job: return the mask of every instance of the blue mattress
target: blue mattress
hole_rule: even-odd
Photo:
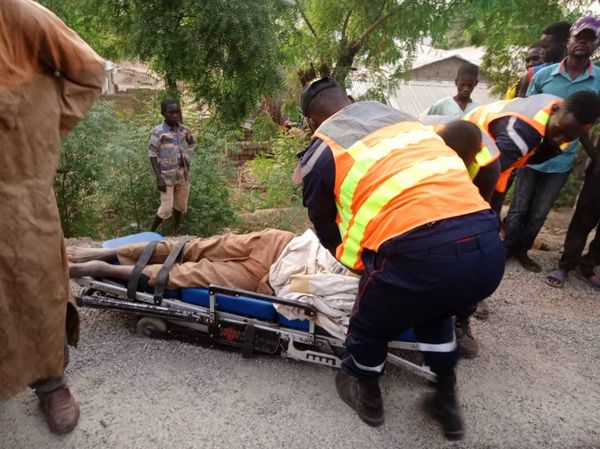
[[[134,234],[105,241],[102,245],[103,248],[115,248],[129,244],[149,242],[155,240],[161,241],[165,239],[163,236],[157,233],[153,232],[143,232]]]
[[[282,327],[305,331],[309,331],[309,320],[289,320],[276,311],[272,303],[247,296],[236,296],[217,294],[215,299],[218,311],[235,314],[257,319],[279,323]],[[166,290],[165,296],[171,298],[178,298],[187,303],[209,308],[209,296],[207,288],[184,288],[177,290]],[[103,243],[103,248],[114,248],[129,244],[147,242],[154,240],[165,240],[162,235],[152,232],[144,232],[109,240]],[[408,330],[397,339],[401,341],[415,342],[416,338],[412,330]]]

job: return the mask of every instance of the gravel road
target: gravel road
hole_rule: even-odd
[[[239,353],[174,341],[146,339],[135,334],[135,318],[115,312],[82,309],[82,339],[79,349],[73,350],[67,378],[81,405],[81,419],[73,434],[61,437],[52,435],[46,428],[35,397],[31,391],[0,403],[0,449],[42,448],[46,449],[129,448],[347,448],[561,448],[600,448],[600,366],[598,346],[600,339],[600,297],[575,278],[561,291],[545,285],[542,275],[526,272],[515,262],[509,262],[504,280],[490,301],[492,311],[489,321],[475,323],[474,330],[481,344],[481,356],[473,360],[462,360],[459,367],[459,388],[467,426],[467,436],[461,443],[446,443],[439,428],[421,413],[421,398],[429,389],[423,380],[396,368],[389,368],[381,383],[385,401],[386,423],[376,430],[362,423],[336,396],[332,370],[266,355],[244,361]],[[556,213],[542,235],[554,251],[533,253],[547,272],[555,266],[564,235],[565,219]]]

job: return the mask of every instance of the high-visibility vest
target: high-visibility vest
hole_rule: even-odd
[[[441,138],[432,130],[401,113],[378,102],[361,102],[348,106],[327,120],[319,127],[314,136],[324,141],[332,151],[335,164],[335,183],[334,192],[337,209],[337,222],[342,240],[336,251],[336,257],[347,267],[357,270],[363,269],[361,254],[364,248],[376,251],[386,241],[427,223],[489,209],[487,204],[469,178],[464,163],[453,150],[446,146]]]
[[[477,175],[481,167],[489,165],[499,158],[500,153],[494,141],[487,132],[480,128],[482,142],[480,151],[476,154],[475,159],[467,168],[470,178],[474,179]],[[439,135],[446,125],[450,122],[461,119],[453,116],[429,115],[419,117],[419,121],[426,125],[432,125],[432,129]]]
[[[502,100],[486,105],[478,107],[466,114],[463,119],[476,124],[495,142],[494,138],[490,133],[490,126],[495,120],[506,117],[514,117],[523,121],[528,124],[539,133],[541,139],[543,138],[553,105],[564,102],[561,98],[548,94],[540,94],[524,98],[516,98],[512,100]],[[514,169],[523,166],[534,152],[536,148],[522,148],[522,157],[511,166],[503,170],[497,183],[496,190],[500,192],[505,192],[510,175]],[[469,170],[471,172],[477,170],[483,165],[479,165],[480,160],[486,161],[490,152],[486,145],[482,142],[481,157],[476,156],[476,162],[479,166]]]

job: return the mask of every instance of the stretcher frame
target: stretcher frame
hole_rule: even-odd
[[[140,316],[137,328],[139,334],[156,337],[177,337],[179,330],[207,335],[212,341],[241,348],[243,357],[250,357],[254,352],[277,353],[287,358],[340,369],[341,357],[345,349],[344,341],[322,331],[315,325],[316,309],[311,305],[276,297],[243,290],[213,285],[208,286],[209,306],[205,307],[174,298],[157,298],[154,294],[136,291],[134,299],[129,299],[126,287],[110,280],[100,280],[84,277],[73,280],[83,289],[76,297],[77,304],[82,307],[116,310]],[[228,312],[217,309],[217,295],[226,295],[230,297],[249,297],[262,301],[294,307],[301,309],[309,323],[307,331],[287,327],[279,323]],[[389,343],[388,348],[412,351],[449,352],[456,348],[456,339],[453,333],[452,341],[440,344],[431,344],[414,341],[394,341]],[[388,351],[387,362],[428,380],[435,381],[436,375],[425,365],[419,365]]]

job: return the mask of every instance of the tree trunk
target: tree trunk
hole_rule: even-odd
[[[166,89],[171,92],[175,93],[179,93],[177,86],[177,80],[175,76],[171,73],[167,73],[165,76],[165,81]]]

